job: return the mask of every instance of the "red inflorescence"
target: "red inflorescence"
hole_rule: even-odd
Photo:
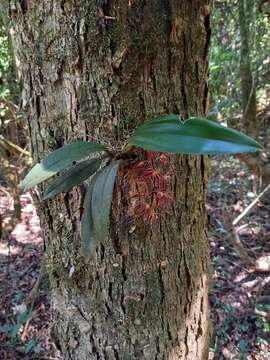
[[[131,203],[130,214],[141,219],[146,223],[153,225],[159,223],[162,215],[170,210],[173,200],[170,189],[171,177],[167,170],[169,166],[166,166],[166,175],[162,169],[162,168],[170,163],[170,155],[156,152],[146,151],[141,155],[146,159],[132,164],[132,166],[128,168],[127,181],[127,185],[129,196]]]
[[[172,203],[172,198],[170,194],[161,191],[156,193],[157,203],[157,207],[161,209],[169,209]]]

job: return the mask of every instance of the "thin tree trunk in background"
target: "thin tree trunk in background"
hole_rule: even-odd
[[[79,252],[79,234],[82,195],[79,188],[38,205],[46,246],[46,266],[51,281],[54,322],[52,334],[65,359],[79,360],[100,359],[169,359],[208,360],[209,330],[208,282],[209,276],[209,247],[206,235],[205,199],[207,179],[207,160],[199,156],[182,157],[170,156],[169,187],[175,199],[169,213],[163,213],[157,225],[142,221],[140,217],[129,216],[132,205],[127,193],[127,178],[132,183],[132,168],[123,168],[120,173],[113,204],[109,238],[98,246],[94,260],[86,264]],[[120,148],[135,126],[157,114],[181,113],[185,116],[206,114],[208,91],[208,52],[210,37],[210,5],[208,0],[180,1],[176,0],[94,1],[35,0],[10,2],[10,13],[16,32],[16,52],[20,59],[23,84],[23,103],[28,112],[33,157],[37,162],[46,154],[66,143],[81,139],[96,140]]]
[[[254,20],[253,12],[254,10],[254,0],[238,0],[238,4],[239,22],[241,43],[240,48],[240,68],[241,84],[242,98],[243,120],[243,124],[249,135],[257,137],[258,133],[258,127],[256,115],[256,85],[255,80],[252,73],[251,56],[251,21]],[[255,26],[255,23],[252,25]]]

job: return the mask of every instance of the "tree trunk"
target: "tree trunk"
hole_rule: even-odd
[[[253,12],[254,5],[254,0],[238,0],[238,4],[239,22],[241,43],[240,48],[240,65],[241,87],[242,98],[243,120],[243,124],[245,128],[250,136],[257,137],[258,133],[258,126],[256,118],[256,86],[252,71],[250,48],[251,44],[251,36],[250,27],[251,21],[255,27]]]
[[[168,188],[174,199],[168,212],[160,211],[158,222],[136,216],[128,191],[136,182],[132,176],[132,166],[121,168],[114,196],[109,238],[97,247],[94,259],[87,264],[79,253],[79,234],[82,193],[80,188],[39,204],[40,214],[46,247],[45,258],[51,282],[54,323],[52,334],[65,359],[87,360],[92,359],[180,359],[199,360],[208,358],[209,330],[208,284],[209,276],[209,248],[206,236],[205,198],[208,168],[206,159],[199,156],[170,156],[167,171]],[[66,143],[81,139],[96,140],[120,149],[135,126],[157,114],[181,113],[185,116],[206,113],[208,90],[208,51],[210,36],[210,5],[208,0],[179,1],[175,0],[91,0],[87,1],[61,0],[27,0],[23,1],[10,1],[10,13],[16,32],[16,48],[21,62],[23,86],[23,104],[28,110],[32,150],[34,161],[39,161],[44,155]]]

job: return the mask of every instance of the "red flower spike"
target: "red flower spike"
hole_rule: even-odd
[[[137,218],[141,218],[144,222],[152,225],[157,224],[161,221],[162,212],[165,214],[172,204],[173,199],[170,193],[170,189],[171,175],[163,175],[158,169],[160,165],[169,163],[170,155],[158,152],[144,151],[141,154],[144,159],[132,164],[128,169],[125,180],[127,184],[127,192],[130,202],[129,215]]]
[[[169,160],[170,160],[170,156],[163,153],[163,154],[160,155],[159,159],[160,163],[164,165],[167,164],[168,164]]]
[[[159,190],[164,191],[164,192],[167,191],[170,183],[171,177],[170,175],[163,175],[161,179],[160,178],[159,186]]]
[[[157,202],[157,204],[158,208],[163,209],[167,209],[171,206],[172,202],[172,197],[167,193],[161,192],[161,191],[156,194]]]
[[[151,218],[152,210],[149,204],[146,205],[148,205],[145,209],[144,213],[142,214],[142,218],[145,222],[149,222],[150,216]]]
[[[140,180],[142,180],[146,182],[149,188],[149,192],[153,192],[152,191],[154,187],[159,187],[160,182],[162,182],[162,179],[163,175],[161,174],[152,167],[153,168],[148,167],[150,168],[145,169],[142,174]]]
[[[143,216],[144,217],[148,215],[149,213],[150,208],[149,204],[145,203],[146,202],[140,201],[139,200],[135,202],[134,209],[134,214],[139,217]]]
[[[147,164],[146,165],[145,167],[141,169],[141,177],[150,177],[154,176],[155,171],[153,167],[151,165]]]
[[[148,221],[151,225],[155,225],[159,223],[160,221],[160,216],[155,212],[151,212],[148,217],[147,219],[147,223]]]
[[[156,153],[152,151],[146,151],[146,158],[149,160],[155,160],[156,156],[157,158],[157,153]]]

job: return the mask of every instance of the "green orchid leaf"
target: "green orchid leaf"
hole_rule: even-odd
[[[102,160],[100,159],[93,159],[89,160],[85,160],[73,166],[62,175],[56,178],[56,179],[46,190],[43,196],[43,200],[48,199],[62,192],[65,192],[69,190],[73,187],[81,184],[98,170],[101,164]]]
[[[119,161],[112,161],[111,163],[103,168],[97,173],[93,177],[91,184],[86,194],[84,202],[84,210],[81,223],[81,247],[83,256],[87,259],[92,255],[96,247],[97,243],[104,240],[108,233],[111,206],[113,191],[119,163]]]
[[[262,146],[254,140],[241,132],[223,126],[219,124],[204,118],[192,117],[183,123],[179,119],[179,115],[169,115],[156,118],[138,127],[131,138],[129,144],[141,147],[144,149],[162,152],[185,154],[223,154],[228,153],[230,154],[248,152],[254,152],[262,150]]]
[[[81,141],[66,145],[56,150],[51,153],[39,163],[34,166],[27,175],[23,181],[21,185],[21,190],[25,191],[31,188],[48,179],[69,166],[75,161],[81,160],[88,156],[92,153],[106,150],[104,146],[100,144],[91,142]]]
[[[92,204],[92,211],[93,223],[96,235],[97,235],[98,241],[102,241],[106,237],[108,232],[109,220],[113,192],[115,180],[119,164],[119,161],[112,161],[109,165],[102,169],[97,175],[96,181],[93,185]]]
[[[97,176],[97,174],[94,176],[88,189],[85,196],[83,208],[84,208],[82,217],[81,222],[81,252],[85,259],[89,259],[92,255],[96,247],[97,242],[97,238],[94,231],[92,213],[92,196],[93,186],[96,180]]]

